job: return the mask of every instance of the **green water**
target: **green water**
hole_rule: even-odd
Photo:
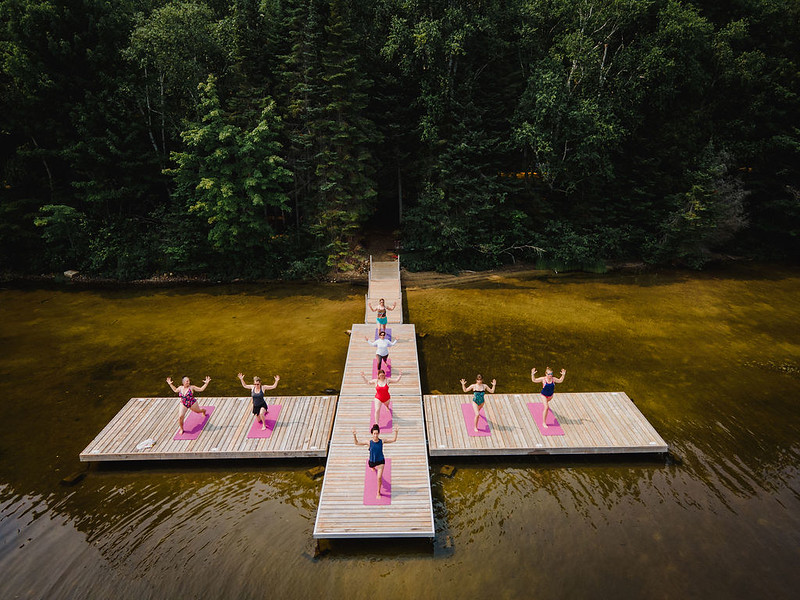
[[[626,391],[673,449],[675,462],[658,457],[586,458],[461,459],[451,480],[435,473],[443,461],[431,461],[437,537],[434,541],[336,542],[328,555],[314,560],[311,537],[321,483],[304,475],[313,462],[233,462],[95,467],[74,487],[60,485],[61,478],[83,468],[76,456],[132,396],[170,396],[164,377],[213,377],[206,395],[241,395],[237,374],[281,375],[280,394],[314,394],[340,385],[350,323],[362,321],[364,287],[345,285],[220,286],[171,289],[86,290],[66,286],[0,289],[0,390],[3,429],[0,446],[0,598],[365,598],[369,597],[446,598],[789,598],[800,585],[800,415],[800,270],[777,266],[739,265],[700,274],[595,275],[519,273],[433,287],[406,286],[406,318],[418,327],[423,389],[452,393],[478,372],[498,380],[498,392],[532,392],[530,367],[568,370],[560,391]]]

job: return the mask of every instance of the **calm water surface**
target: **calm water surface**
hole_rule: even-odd
[[[95,467],[74,487],[60,485],[61,478],[84,468],[76,456],[132,396],[171,396],[164,377],[213,377],[206,395],[242,395],[235,374],[281,375],[280,394],[315,394],[340,385],[350,323],[362,320],[364,287],[344,285],[217,286],[170,289],[86,290],[66,286],[0,289],[0,396],[3,408],[0,441],[0,598],[428,598],[792,598],[800,585],[800,269],[746,264],[699,274],[550,275],[527,273],[495,275],[481,281],[406,288],[406,318],[417,325],[425,391],[457,392],[460,377],[497,377],[499,392],[535,391],[529,377],[530,367],[568,369],[561,391],[625,391],[671,446],[675,458],[546,458],[458,460],[452,480],[435,473],[444,461],[431,461],[437,535],[435,541],[336,542],[328,555],[314,560],[311,537],[321,483],[304,475],[313,462],[237,462]]]

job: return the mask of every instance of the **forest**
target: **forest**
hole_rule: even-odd
[[[166,273],[227,278],[312,278],[355,269],[364,259],[364,232],[377,228],[399,240],[404,267],[418,270],[485,269],[520,261],[558,269],[602,270],[610,263],[629,261],[697,268],[725,256],[794,261],[800,254],[800,6],[797,0],[113,0],[0,0],[0,272],[29,275],[74,269],[93,276],[128,280]]]

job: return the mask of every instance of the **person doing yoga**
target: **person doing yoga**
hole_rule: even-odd
[[[202,387],[191,385],[189,376],[183,376],[181,385],[177,387],[173,386],[173,381],[171,377],[167,377],[166,381],[174,393],[178,393],[180,399],[179,412],[178,418],[179,422],[180,433],[184,435],[184,422],[186,414],[188,410],[206,415],[206,410],[197,406],[194,392],[203,392],[211,380],[210,376],[206,376]]]
[[[552,368],[548,366],[544,377],[535,377],[536,369],[532,367],[531,374],[532,383],[542,383],[542,387],[541,394],[543,398],[544,408],[542,418],[542,424],[544,428],[548,427],[546,420],[547,414],[549,410],[549,402],[553,399],[555,384],[563,382],[566,373],[565,369],[561,369],[561,378],[554,378]]]
[[[396,344],[400,340],[397,338],[390,340],[386,340],[386,331],[380,331],[378,339],[374,341],[365,336],[365,341],[376,348],[377,369],[380,370],[383,363],[387,361],[389,352],[388,348]]]
[[[482,375],[478,374],[476,378],[476,382],[467,387],[465,378],[460,380],[464,393],[473,392],[473,402],[472,406],[475,414],[474,427],[474,432],[478,432],[478,424],[480,412],[483,408],[485,401],[485,392],[489,392],[493,394],[496,386],[496,379],[493,379],[491,387],[486,386],[483,381]]]
[[[379,438],[380,430],[379,424],[374,424],[371,429],[372,439],[367,442],[358,442],[356,431],[354,428],[353,433],[355,445],[369,446],[369,456],[368,463],[369,467],[376,471],[377,479],[377,488],[376,499],[380,499],[381,496],[382,478],[385,465],[385,458],[383,452],[383,445],[393,443],[397,440],[399,428],[395,428],[393,440],[383,440]]]
[[[367,379],[363,370],[360,374],[366,384],[375,384],[375,421],[380,423],[380,408],[390,400],[389,383],[398,383],[402,377],[402,372],[399,373],[397,378],[386,378],[385,371],[380,369],[376,379]]]
[[[261,430],[266,430],[266,416],[268,412],[268,407],[264,395],[264,390],[271,390],[276,388],[281,377],[277,375],[274,376],[274,383],[270,386],[262,385],[260,377],[254,375],[253,384],[244,384],[244,375],[240,372],[237,376],[243,387],[250,390],[253,403],[252,412],[255,417],[261,425]]]
[[[385,306],[385,301],[382,297],[379,301],[379,304],[377,308],[372,306],[371,302],[368,302],[368,306],[372,312],[377,312],[377,322],[380,331],[385,332],[388,321],[387,314],[387,310],[394,310],[396,306],[396,302],[390,307]]]

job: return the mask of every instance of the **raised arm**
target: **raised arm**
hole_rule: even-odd
[[[556,379],[555,377],[554,380],[554,381],[559,384],[563,382],[565,377],[566,371],[565,369],[561,369],[561,377]]]
[[[178,391],[178,389],[173,385],[173,381],[171,377],[167,377],[166,380],[167,384],[169,385],[173,392],[177,393]]]
[[[361,370],[360,374],[365,384],[377,383],[375,379],[367,379],[364,372],[362,371]]]
[[[466,393],[472,389],[472,384],[468,389],[466,386],[466,381],[465,379],[461,379],[460,382],[461,383],[463,392]]]
[[[397,343],[399,342],[399,338],[394,338],[393,340],[389,340],[388,343],[389,346],[393,346]]]
[[[353,434],[355,445],[359,445],[363,446],[368,445],[368,442],[359,442],[357,438],[356,431],[357,430],[353,429]]]
[[[496,384],[496,379],[493,379],[492,382],[491,388],[487,387],[486,386],[486,390],[493,394],[495,390]]]
[[[280,379],[280,375],[275,375],[274,378],[274,383],[271,385],[263,385],[262,383],[262,389],[269,390],[275,389],[277,386]]]
[[[253,389],[254,386],[249,384],[245,384],[244,381],[244,377],[243,373],[238,373],[237,377],[240,381],[240,382],[245,389]]]
[[[207,387],[211,380],[210,376],[206,376],[204,380],[204,385],[201,387],[196,386],[192,385],[191,387],[194,391],[199,392],[203,392]]]
[[[398,374],[397,378],[389,378],[386,380],[390,383],[396,383],[400,381],[402,377],[403,374],[401,370]]]
[[[389,444],[393,443],[397,440],[399,429],[400,428],[395,428],[393,440],[384,440],[384,444]]]
[[[371,302],[368,301],[368,305],[369,309],[373,312],[377,311],[376,310],[372,305]]]
[[[543,382],[542,381],[546,378],[544,377],[535,377],[536,369],[532,367],[531,374],[531,378],[532,382],[537,383]]]
[[[370,340],[366,335],[365,338],[364,338],[366,342],[373,346],[376,346],[377,344],[377,340]]]
[[[389,310],[394,310],[396,308],[397,302],[395,301],[391,307],[386,306],[386,309]]]

